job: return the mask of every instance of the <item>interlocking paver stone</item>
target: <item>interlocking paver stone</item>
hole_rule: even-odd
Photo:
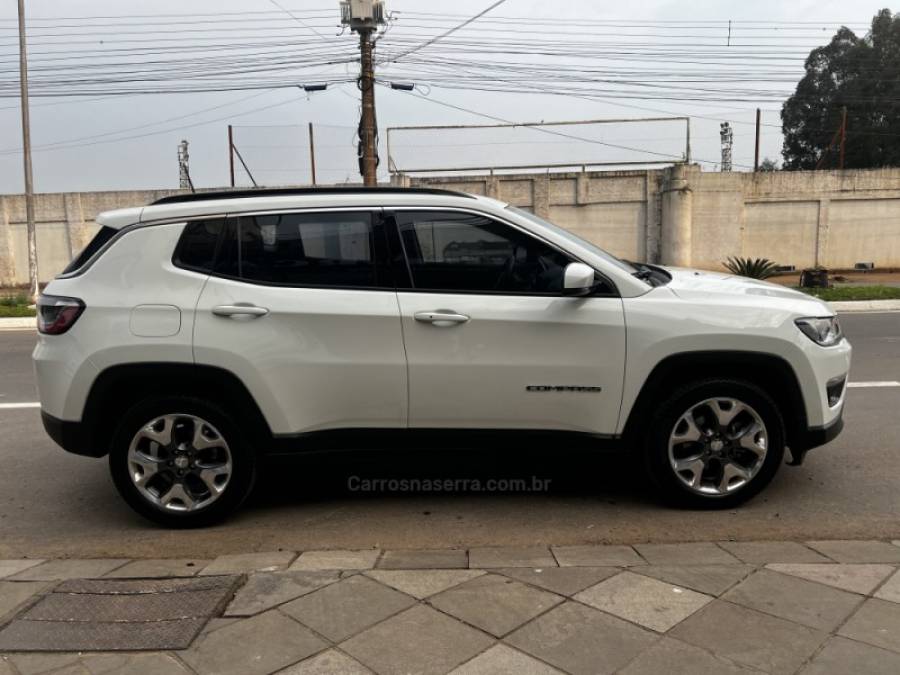
[[[444,549],[442,550],[387,550],[378,561],[377,567],[383,569],[463,569],[468,568],[468,553],[462,549]]]
[[[594,584],[619,573],[619,569],[612,567],[563,567],[558,568],[500,568],[493,571],[562,595],[570,596]]]
[[[94,578],[101,577],[130,561],[126,559],[69,559],[67,560],[51,560],[25,570],[6,578],[11,580],[51,581],[80,578]]]
[[[758,675],[758,671],[745,668],[718,658],[699,648],[670,638],[665,638],[642,653],[618,673],[622,675],[700,675]]]
[[[24,605],[42,591],[48,586],[48,582],[4,582],[0,581],[0,621],[5,616],[13,612]]]
[[[290,567],[290,571],[309,570],[326,570],[330,569],[353,570],[361,570],[373,568],[380,553],[377,549],[368,549],[364,550],[304,551]]]
[[[863,605],[840,629],[838,633],[843,636],[900,653],[900,604],[877,599],[868,599]]]
[[[636,551],[630,546],[609,545],[583,545],[579,546],[553,546],[552,550],[558,562],[561,567],[580,566],[615,566],[619,567],[645,565],[646,561],[638,555]]]
[[[278,672],[278,675],[373,675],[372,671],[350,657],[334,649],[330,649]]]
[[[710,542],[700,542],[696,543],[658,544],[639,544],[634,547],[649,564],[656,565],[688,565],[711,564],[740,564],[739,560],[723,549]]]
[[[333,641],[340,641],[414,604],[414,599],[362,575],[355,575],[301,597],[283,606],[281,610]]]
[[[820,583],[826,585],[864,595],[870,594],[895,568],[889,565],[877,564],[845,564],[830,563],[826,564],[770,564],[765,567],[774,571]]]
[[[826,638],[826,634],[785,620],[723,601],[716,600],[671,630],[668,635],[705,649],[718,656],[775,675],[787,675],[796,671]]]
[[[485,574],[484,570],[371,570],[364,574],[380,582],[416,598],[422,599]]]
[[[800,671],[802,675],[837,675],[854,674],[877,675],[895,675],[900,672],[900,655],[895,653],[840,637],[832,637],[804,669]]]
[[[190,672],[171,655],[163,653],[141,653],[136,654],[109,654],[85,655],[81,660],[88,672],[93,675],[186,675]]]
[[[21,559],[4,559],[0,561],[0,579],[13,575],[35,566],[44,562],[42,559],[31,560]]]
[[[250,575],[246,583],[238,592],[225,611],[225,616],[250,616],[258,614],[314,591],[338,580],[340,576],[337,571],[317,571],[258,573]]]
[[[857,595],[802,579],[788,576],[764,569],[752,575],[724,595],[723,599],[817,629],[831,631],[843,622],[858,606],[862,599]]]
[[[602,612],[576,602],[568,601],[527,624],[506,638],[506,642],[573,675],[604,675],[618,670],[658,639],[657,635]]]
[[[29,654],[24,653],[20,654],[12,654],[7,657],[21,675],[36,675],[52,671],[56,671],[79,662],[81,656],[77,653],[39,653]]]
[[[483,548],[474,548],[469,550],[469,568],[531,567],[535,568],[556,567],[557,563],[547,547],[487,547]]]
[[[844,563],[900,563],[900,548],[889,543],[875,540],[835,540],[831,541],[814,541],[806,542],[809,546],[836,561]]]
[[[719,596],[751,573],[755,568],[749,565],[710,565],[666,566],[648,565],[634,568],[634,572],[710,595]]]
[[[900,571],[898,571],[882,586],[881,586],[875,594],[875,597],[881,599],[897,603],[900,603]]]
[[[797,542],[771,541],[758,541],[756,542],[718,542],[719,545],[744,562],[754,564],[781,563],[826,563],[831,562],[828,558]]]
[[[297,555],[293,552],[281,551],[266,552],[243,554],[225,555],[217,558],[200,572],[201,576],[216,575],[237,574],[255,572],[270,572],[285,569]]]
[[[498,644],[489,649],[461,666],[451,671],[450,675],[495,675],[499,673],[514,673],[518,675],[565,675],[560,671],[506,645]]]
[[[306,628],[275,610],[254,617],[239,621],[204,636],[181,656],[189,666],[202,675],[253,675],[269,673],[297,662],[325,648],[327,644]]]
[[[685,589],[654,579],[629,572],[622,573],[597,584],[576,595],[575,599],[601,610],[659,632],[664,632],[698,610],[714,598]]]
[[[187,559],[161,559],[155,560],[149,559],[147,560],[135,560],[105,575],[108,578],[143,578],[166,577],[189,577],[194,576],[211,562],[209,560]]]
[[[487,635],[429,607],[418,605],[363,632],[340,645],[343,650],[381,675],[404,675],[408,673],[419,673],[423,675],[443,674],[489,647],[493,641]]]
[[[429,601],[433,606],[499,637],[509,632],[562,601],[561,596],[538,589],[497,574],[488,574],[456,586],[432,597]]]

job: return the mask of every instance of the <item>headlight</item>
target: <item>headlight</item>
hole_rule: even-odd
[[[840,325],[836,317],[815,318],[802,318],[795,321],[798,328],[813,341],[823,347],[832,346],[840,342],[843,338],[843,336]]]

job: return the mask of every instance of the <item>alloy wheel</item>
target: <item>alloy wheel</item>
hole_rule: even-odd
[[[735,398],[719,397],[705,400],[693,405],[677,419],[669,437],[668,456],[671,467],[684,487],[697,494],[709,497],[720,497],[735,493],[750,483],[764,465],[768,447],[768,432],[760,415],[748,404]]]
[[[128,453],[128,473],[141,496],[160,510],[175,512],[189,512],[204,508],[216,501],[226,490],[232,475],[232,454],[222,434],[209,422],[197,416],[186,414],[168,414],[156,418],[141,427],[131,441]]]

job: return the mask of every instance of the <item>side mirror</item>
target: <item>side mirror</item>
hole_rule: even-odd
[[[589,266],[582,263],[571,263],[565,267],[564,276],[564,292],[568,295],[585,295],[591,291],[595,283],[595,270]]]

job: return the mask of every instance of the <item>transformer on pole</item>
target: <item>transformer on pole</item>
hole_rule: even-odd
[[[360,39],[361,68],[358,83],[361,93],[361,117],[358,134],[359,138],[359,155],[360,171],[367,186],[377,186],[377,168],[378,164],[377,143],[377,129],[374,94],[374,44],[371,36],[379,26],[385,23],[384,3],[380,0],[342,0],[340,4],[342,24],[359,33]]]

